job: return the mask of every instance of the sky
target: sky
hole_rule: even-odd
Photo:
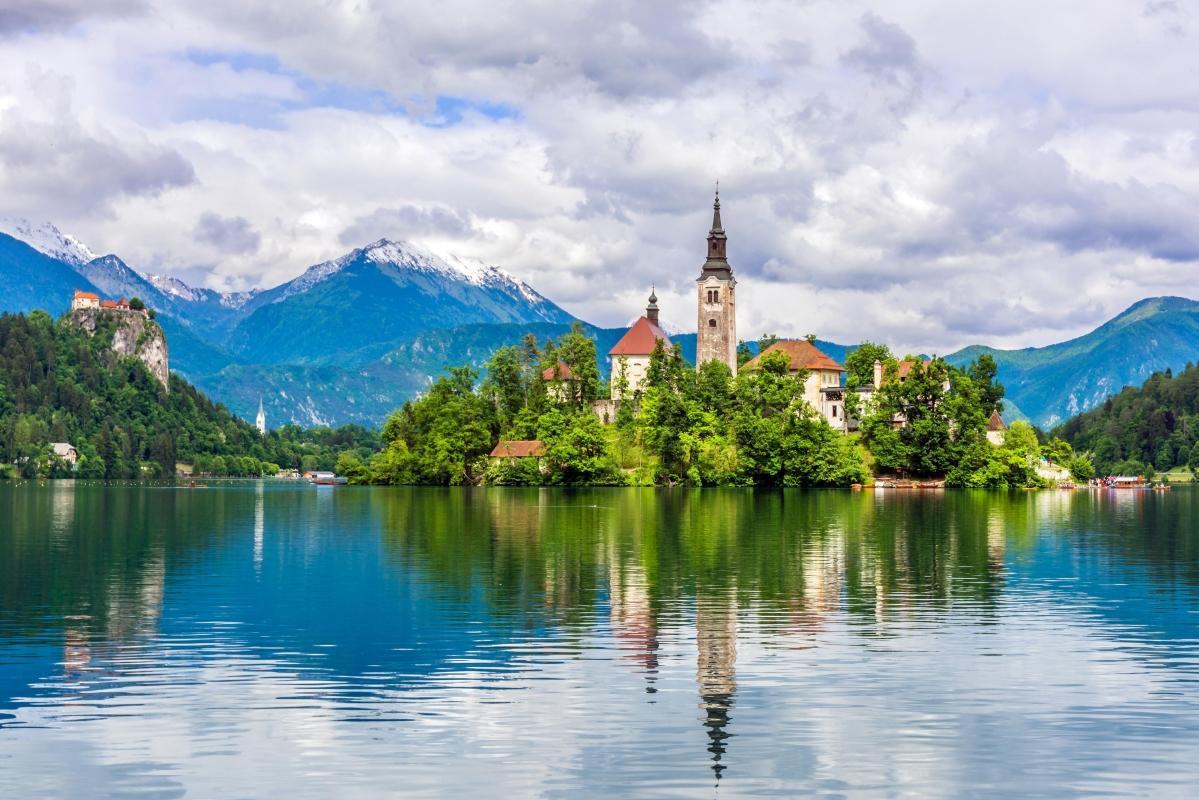
[[[275,285],[322,261],[386,236],[501,265],[577,316],[605,326],[635,318],[655,284],[665,322],[677,329],[695,329],[695,281],[704,258],[713,189],[719,179],[729,256],[738,280],[738,333],[885,341],[900,351],[946,352],[974,342],[1009,347],[1041,345],[1084,333],[1147,295],[1199,295],[1199,3],[1194,0],[1044,0],[702,2],[442,0],[434,4],[365,0],[0,0],[0,214],[51,221],[98,252],[118,254],[132,266],[223,290]]]

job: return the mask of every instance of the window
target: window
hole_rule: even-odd
[[[715,328],[717,325],[717,321],[713,318],[709,320],[708,326],[711,328]]]
[[[834,419],[838,417],[838,406],[834,405],[831,410],[832,412],[832,416]]]

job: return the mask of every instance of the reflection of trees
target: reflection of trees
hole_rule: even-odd
[[[812,630],[838,610],[880,621],[903,606],[946,607],[958,599],[988,606],[1002,589],[1005,542],[1020,539],[1034,523],[1036,512],[1029,495],[982,493],[850,493],[833,491],[649,490],[399,490],[386,496],[385,538],[393,555],[430,571],[442,587],[465,599],[482,592],[494,613],[517,617],[526,625],[586,625],[606,599],[618,633],[646,639],[675,620],[660,618],[662,609],[701,595],[731,594],[742,609],[753,605],[759,624],[770,630]]]

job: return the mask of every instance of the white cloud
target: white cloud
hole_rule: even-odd
[[[887,339],[901,349],[945,352],[971,340],[1019,346],[1058,340],[1085,330],[1149,293],[1191,293],[1199,246],[1193,223],[1199,207],[1199,88],[1191,78],[1199,64],[1187,10],[1169,2],[959,3],[714,2],[557,4],[453,2],[432,13],[423,5],[221,0],[197,4],[116,3],[87,15],[59,2],[55,14],[13,27],[0,54],[0,182],[5,212],[51,218],[99,250],[117,252],[136,266],[193,274],[198,265],[212,265],[209,283],[234,288],[280,281],[369,238],[406,238],[502,264],[581,317],[621,325],[642,306],[648,283],[657,283],[666,319],[690,324],[693,280],[702,261],[711,187],[720,178],[732,260],[742,284],[739,315],[744,335],[817,333],[836,340]],[[206,213],[245,226],[234,247],[192,234]]]

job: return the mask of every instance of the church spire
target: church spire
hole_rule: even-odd
[[[657,299],[655,288],[652,286],[646,310],[646,318],[655,325],[659,324],[659,308],[657,304]]]
[[[722,226],[720,205],[719,188],[718,183],[713,208],[713,221],[708,237],[708,244],[707,259],[703,267],[702,276],[714,274],[721,278],[726,280],[731,277],[731,268],[728,263],[727,256],[727,237]]]

